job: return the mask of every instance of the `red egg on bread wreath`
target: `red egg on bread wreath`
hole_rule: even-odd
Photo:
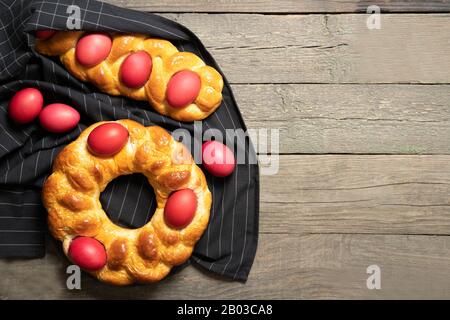
[[[120,79],[123,84],[130,88],[139,88],[143,86],[148,80],[150,76],[152,69],[152,60],[150,56],[147,52],[143,51],[137,51],[127,56],[122,63],[120,69]]]
[[[111,156],[117,153],[121,150],[128,140],[129,132],[125,127],[118,123],[111,122],[99,125],[89,134],[87,142],[89,151],[96,156],[100,156],[104,157]]]
[[[167,85],[166,97],[168,104],[174,108],[182,108],[194,102],[198,95],[200,91],[201,85],[201,80],[198,74],[190,70],[183,70],[174,74],[169,81]]]
[[[180,229],[185,227],[193,220],[197,206],[197,197],[193,190],[189,189],[183,189],[174,192],[170,195],[166,203],[164,210],[164,216],[165,220],[169,226]]]
[[[99,33],[93,33],[82,36],[79,40],[76,45],[75,53],[76,59],[80,64],[86,67],[92,67],[96,65],[105,60],[108,56],[110,52],[112,45],[112,41],[109,35]]]
[[[50,30],[51,29],[47,30],[39,30],[35,32],[36,39],[37,38],[41,40],[46,40],[52,37],[58,31],[54,30]]]
[[[71,241],[68,251],[68,254],[71,260],[81,268],[90,271],[95,271],[100,269],[104,267],[106,263],[107,259],[106,251],[103,245],[97,240],[93,238],[89,237],[80,236],[75,238]]]

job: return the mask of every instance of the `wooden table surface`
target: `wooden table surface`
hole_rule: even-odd
[[[446,1],[376,1],[381,8],[381,29],[368,30],[366,8],[372,1],[302,0],[246,0],[240,1],[218,0],[109,0],[110,3],[139,10],[155,12],[185,25],[197,34],[213,55],[230,81],[248,128],[280,129],[280,165],[278,175],[261,176],[260,233],[257,255],[247,283],[231,282],[191,266],[158,284],[117,288],[104,285],[85,275],[82,279],[82,290],[69,291],[66,287],[66,260],[54,242],[50,241],[45,259],[0,261],[0,299],[101,298],[185,299],[192,298],[271,299],[292,298],[450,298],[450,3]],[[369,290],[366,285],[368,265],[379,265],[381,272],[381,290]]]

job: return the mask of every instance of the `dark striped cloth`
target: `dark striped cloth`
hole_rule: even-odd
[[[219,70],[218,66],[195,35],[183,26],[161,17],[152,14],[123,9],[95,1],[24,1],[0,0],[0,158],[0,258],[23,257],[42,257],[45,253],[44,240],[47,229],[45,219],[46,213],[41,203],[40,196],[41,186],[50,172],[53,159],[66,144],[75,139],[84,128],[97,121],[129,118],[146,125],[159,125],[170,131],[180,128],[186,129],[193,135],[194,123],[182,123],[155,113],[146,103],[100,93],[92,85],[80,82],[68,73],[56,58],[43,57],[35,52],[33,31],[39,29],[66,29],[67,7],[75,2],[81,9],[81,30],[116,31],[142,33],[169,40],[182,51],[191,51],[198,55],[208,64]],[[249,156],[254,156],[254,151],[250,143],[244,141],[237,146],[247,154],[247,163],[238,165],[232,175],[226,178],[219,178],[206,174],[209,187],[213,195],[213,204],[209,226],[197,245],[190,261],[218,274],[240,280],[246,280],[256,253],[258,231],[259,185],[258,166],[249,162]],[[47,133],[37,124],[22,126],[16,125],[8,118],[7,111],[8,102],[14,93],[20,89],[29,86],[40,88],[46,103],[63,102],[75,107],[81,114],[80,124],[71,133],[56,135]],[[127,227],[138,227],[150,220],[155,207],[154,195],[150,186],[141,174],[116,178],[101,195],[101,202],[113,221]],[[218,129],[226,136],[225,129],[246,129],[229,85],[225,79],[224,99],[217,111],[202,123],[202,131],[212,128]]]

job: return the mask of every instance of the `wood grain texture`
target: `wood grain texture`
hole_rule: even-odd
[[[449,1],[389,0],[376,1],[383,12],[414,13],[381,15],[381,30],[369,30],[366,25],[367,14],[350,14],[364,12],[371,1],[341,0],[247,0],[239,1],[217,0],[153,0],[107,0],[118,6],[156,12],[185,25],[197,34],[213,55],[230,81],[248,128],[280,129],[280,152],[292,154],[280,156],[279,173],[272,176],[261,176],[260,233],[258,251],[248,282],[244,284],[228,281],[191,266],[155,285],[120,288],[105,285],[84,274],[82,278],[82,291],[70,291],[65,287],[67,262],[58,243],[48,238],[48,253],[43,260],[0,260],[0,299],[103,299],[284,299],[328,298],[371,299],[450,299],[450,198],[450,107],[450,74]],[[381,267],[381,290],[368,290],[366,268],[373,263]],[[323,153],[349,153],[344,155],[306,155]],[[440,12],[448,14],[414,14],[418,12]]]
[[[272,176],[261,176],[261,196],[260,233],[361,233],[384,234],[432,234],[450,235],[450,156],[405,156],[337,155],[305,156],[280,156],[279,173]]]
[[[417,0],[408,1],[400,0],[381,0],[374,3],[373,1],[347,0],[279,0],[275,1],[271,0],[245,0],[241,1],[237,0],[198,0],[194,1],[190,0],[175,0],[171,1],[163,0],[150,1],[146,0],[107,0],[106,2],[120,6],[144,11],[163,12],[225,12],[278,13],[335,13],[366,12],[368,6],[376,4],[380,7],[382,12],[450,12],[450,3],[446,0],[433,0],[429,1]]]
[[[450,83],[450,60],[447,53],[450,52],[450,41],[448,35],[450,31],[450,15],[438,14],[421,15],[415,14],[390,14],[381,16],[381,30],[368,30],[366,23],[367,15],[355,14],[329,15],[274,15],[240,14],[165,14],[163,15],[186,26],[196,33],[208,48],[232,83]]]
[[[450,237],[383,235],[322,235],[262,234],[256,259],[247,283],[230,282],[190,266],[158,284],[123,288],[107,286],[84,274],[82,278],[82,290],[69,291],[66,287],[66,276],[65,269],[68,264],[60,249],[54,249],[55,242],[48,246],[50,251],[44,259],[32,260],[0,261],[0,268],[4,276],[0,277],[0,298],[5,299],[23,298],[34,299],[105,299],[214,299],[309,299],[313,298],[386,299],[444,299],[450,297]],[[381,290],[368,290],[366,286],[367,266],[377,264],[381,269]]]
[[[298,84],[272,85],[233,85],[233,90],[248,128],[278,129],[280,136],[280,153],[313,153],[414,154],[450,154],[450,86],[444,85],[326,85]]]

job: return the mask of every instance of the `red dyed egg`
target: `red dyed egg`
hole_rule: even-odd
[[[152,68],[152,60],[150,56],[147,52],[143,51],[137,51],[139,52],[132,53],[126,58],[124,60],[121,66],[120,71],[120,78],[123,83],[128,87],[133,88],[138,88],[143,86],[148,80],[150,76]]]
[[[171,227],[178,228],[183,228],[189,224],[192,220],[195,214],[197,206],[197,198],[193,190],[189,189],[183,189],[174,192],[170,195],[166,203],[164,210],[164,214],[165,220]]]
[[[78,123],[80,119],[80,115],[77,110],[67,105],[60,103],[55,103],[47,106],[42,110],[39,116],[40,123],[47,131],[55,133],[60,133],[72,130]]]
[[[186,106],[190,104],[195,100],[199,93],[201,85],[201,80],[197,73],[189,70],[184,70],[174,74],[167,85],[166,98],[170,105],[175,108],[181,108]]]
[[[80,267],[89,271],[95,271],[101,269],[106,263],[107,258],[106,251],[104,247],[100,242],[93,238],[87,237],[77,237],[73,239],[69,247],[68,254],[71,260]]]
[[[88,67],[94,66],[98,64],[107,58],[110,52],[112,46],[112,42],[111,38],[107,35],[103,34],[89,34],[79,39],[76,46],[76,51],[75,53],[77,61],[82,65]]]
[[[29,123],[36,119],[42,109],[43,105],[43,97],[40,91],[34,88],[27,88],[17,91],[10,101],[8,109],[9,115],[14,121],[18,123],[23,124]]]
[[[36,39],[37,38],[42,40],[46,40],[52,37],[58,31],[54,30],[39,30],[35,32]]]
[[[119,152],[123,147],[127,141],[129,135],[128,131],[125,127],[118,123],[106,123],[96,127],[96,128],[91,131],[87,140],[89,151],[95,155],[100,156],[111,156]]]
[[[232,151],[225,145],[217,141],[207,141],[202,146],[202,163],[205,169],[213,175],[220,177],[224,177],[230,175],[234,170],[236,163],[234,155]]]

